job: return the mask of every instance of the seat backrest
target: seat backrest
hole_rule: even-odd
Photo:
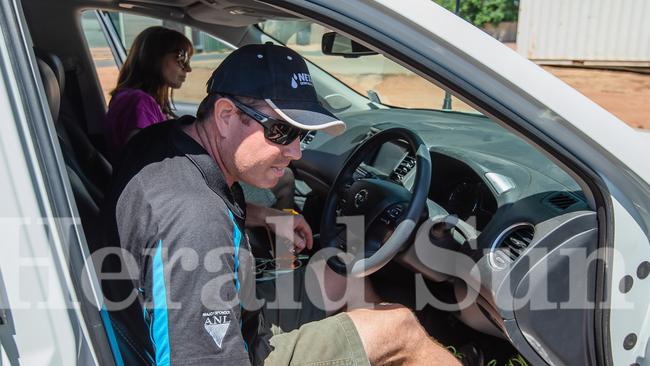
[[[55,74],[48,64],[39,58],[37,60],[39,71],[40,71],[48,103],[53,120],[57,121],[60,107],[61,93],[57,79]]]
[[[102,153],[95,147],[82,127],[82,120],[78,117],[83,114],[77,113],[75,106],[83,105],[80,100],[72,100],[66,87],[66,73],[62,62],[58,56],[42,50],[34,49],[39,61],[39,65],[49,65],[49,71],[39,66],[46,85],[46,91],[49,90],[48,95],[52,94],[56,96],[54,92],[57,86],[59,91],[58,96],[58,106],[51,105],[51,111],[57,111],[56,115],[53,114],[56,130],[60,140],[66,148],[72,155],[75,165],[83,171],[82,180],[92,183],[92,187],[89,187],[90,194],[99,202],[103,199],[103,192],[112,175],[112,166]],[[56,82],[55,84],[52,74],[54,74]]]
[[[58,138],[73,192],[84,230],[89,243],[90,244],[99,242],[100,224],[100,205],[103,198],[102,192],[91,182],[78,162],[70,145],[67,131],[58,123],[61,101],[61,86],[64,82],[64,74],[62,65],[56,56],[47,54],[42,51],[37,51],[37,61],[51,114],[54,120]]]
[[[34,47],[35,54],[40,61],[48,65],[55,77],[57,82],[60,94],[63,95],[65,88],[65,72],[63,64],[59,57],[53,54],[43,50]]]
[[[65,85],[65,89],[62,90],[61,107],[58,120],[56,121],[57,129],[62,132],[58,135],[62,137],[69,148],[74,154],[76,160],[85,173],[87,178],[103,193],[110,179],[112,172],[112,167],[109,161],[93,143],[82,126],[88,126],[85,120],[86,116],[83,108],[84,104],[83,95],[79,87],[78,76],[78,71],[73,67],[70,71],[65,71],[60,60],[56,55],[51,54],[45,59],[52,59],[52,63],[62,66],[58,69],[57,75],[61,75],[61,80],[68,79],[60,85]]]
[[[82,101],[73,99],[79,99],[80,95],[72,97],[66,87],[66,72],[60,58],[54,54],[40,49],[35,49],[35,53],[39,59],[39,63],[45,63],[51,70],[48,74],[53,73],[58,83],[59,95],[59,107],[55,108],[58,112],[54,119],[58,136],[73,154],[76,162],[83,170],[87,179],[101,192],[105,189],[112,173],[112,166],[100,151],[95,147],[82,127],[82,120],[79,116],[84,114],[77,113],[75,105],[79,106],[83,105]],[[48,80],[48,84],[55,84]]]

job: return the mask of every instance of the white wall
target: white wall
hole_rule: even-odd
[[[562,64],[582,63],[589,65],[650,66],[650,0],[520,0],[517,41],[517,51],[522,55],[539,63]]]

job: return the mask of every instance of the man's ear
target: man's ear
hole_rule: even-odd
[[[238,112],[236,107],[231,101],[226,98],[219,98],[215,103],[213,111],[213,116],[217,130],[221,136],[227,137],[227,132],[232,124],[235,123],[234,118],[238,117]]]

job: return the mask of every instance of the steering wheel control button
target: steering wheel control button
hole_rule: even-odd
[[[393,219],[395,219],[400,216],[400,215],[402,212],[402,208],[400,207],[395,207],[393,208],[392,208],[388,211],[388,215]]]
[[[625,338],[623,344],[624,349],[627,350],[631,350],[636,345],[637,341],[637,335],[634,333],[629,333]]]
[[[633,285],[634,281],[633,277],[629,275],[625,275],[620,281],[619,285],[619,289],[621,293],[626,293],[630,291]]]
[[[647,278],[650,273],[650,262],[646,261],[644,261],[638,266],[637,271],[637,277],[642,280],[646,278]]]
[[[362,206],[368,199],[368,192],[366,189],[362,189],[354,195],[354,204],[356,208],[358,208]]]

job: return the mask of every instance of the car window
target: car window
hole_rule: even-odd
[[[477,112],[473,108],[455,97],[445,93],[445,90],[435,85],[382,55],[373,55],[354,58],[346,58],[322,54],[321,43],[322,35],[330,30],[318,24],[303,20],[269,20],[258,24],[261,30],[277,41],[293,49],[307,59],[344,83],[357,92],[374,100],[374,93],[384,105],[408,108],[443,109],[446,95],[451,105],[451,110],[466,112]]]
[[[96,73],[101,86],[105,101],[110,99],[110,92],[115,86],[117,82],[118,68],[108,43],[95,12],[91,10],[82,12],[81,19],[81,24],[90,52],[95,68]]]
[[[127,54],[136,36],[145,29],[152,26],[162,26],[182,32],[194,44],[195,52],[191,60],[192,71],[187,75],[187,79],[180,89],[174,90],[174,101],[178,102],[198,104],[206,95],[206,83],[212,72],[234,48],[226,43],[204,32],[177,22],[119,12],[107,12],[117,35],[122,46]],[[115,87],[118,71],[115,67],[111,76],[106,75],[101,83],[106,95],[106,89],[110,90]],[[103,70],[106,74],[110,72]]]
[[[233,49],[232,47],[210,35],[204,32],[176,22],[117,12],[111,12],[110,17],[124,48],[128,51],[137,35],[146,28],[158,25],[177,30],[185,35],[194,44],[195,52],[191,60],[192,71],[187,75],[187,79],[180,89],[174,91],[174,100],[178,102],[193,103],[199,103],[206,95],[206,83],[212,72]]]

